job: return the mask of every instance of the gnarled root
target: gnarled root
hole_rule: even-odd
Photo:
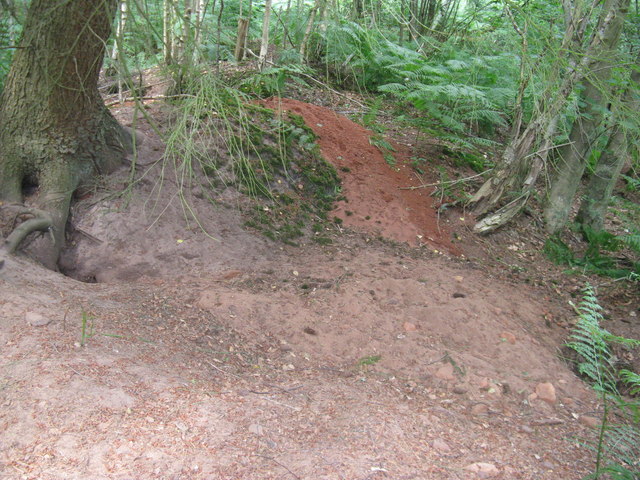
[[[43,210],[16,205],[12,205],[4,207],[17,210],[16,217],[21,216],[28,216],[31,217],[21,223],[9,234],[0,247],[0,270],[4,265],[6,256],[14,253],[26,237],[31,233],[36,231],[51,232],[51,240],[55,245],[55,237],[52,231],[54,224],[53,218],[51,214]]]

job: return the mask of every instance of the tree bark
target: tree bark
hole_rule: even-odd
[[[265,0],[265,9],[264,13],[262,31],[261,46],[259,56],[258,64],[260,70],[263,70],[266,65],[269,46],[269,32],[270,24],[271,6],[272,0]]]
[[[591,71],[597,59],[595,55],[600,52],[605,33],[619,13],[617,7],[628,0],[608,0],[600,12],[598,25],[587,39],[585,34],[590,18],[590,13],[599,2],[594,0],[589,9],[586,2],[565,2],[565,33],[560,50],[566,54],[564,71],[550,77],[562,79],[558,85],[550,85],[538,100],[536,109],[538,113],[523,132],[512,140],[497,164],[492,175],[471,198],[468,202],[476,215],[485,216],[474,226],[477,232],[483,233],[495,230],[516,216],[524,206],[533,190],[538,176],[545,166],[556,130],[559,116],[566,107],[567,100],[577,84]],[[558,59],[554,63],[556,70],[561,68],[562,62]]]
[[[627,131],[622,125],[621,118],[613,118],[617,125],[609,140],[608,144],[601,156],[591,177],[577,216],[577,222],[596,231],[603,230],[604,220],[609,201],[621,170],[629,155],[628,146],[628,135],[636,133]],[[640,94],[636,86],[640,84],[640,72],[634,70],[631,75],[630,85],[623,97],[620,110],[636,113],[640,108]]]
[[[172,0],[163,0],[163,55],[164,63],[167,67],[173,63],[173,37],[174,39],[173,30],[173,20],[174,16]]]
[[[321,0],[316,0],[315,3],[310,12],[305,31],[303,38],[300,45],[299,52],[301,58],[304,63],[306,63],[307,49],[309,40],[312,33],[316,15],[320,7]]]
[[[249,20],[246,18],[238,18],[238,30],[235,49],[234,54],[236,61],[239,62],[245,57],[245,43],[249,24]]]
[[[552,186],[544,213],[546,230],[552,234],[562,229],[567,223],[571,207],[586,167],[586,159],[593,146],[602,133],[603,112],[606,108],[606,99],[610,92],[609,80],[624,21],[629,5],[629,0],[609,0],[604,8],[614,17],[602,31],[603,37],[598,50],[592,53],[596,59],[590,72],[585,79],[585,86],[582,96],[584,105],[573,125],[568,144],[558,150],[558,172]]]
[[[64,240],[64,233],[72,194],[80,187],[90,185],[96,175],[110,172],[119,165],[131,140],[105,107],[97,88],[98,78],[117,5],[117,0],[33,0],[29,8],[20,47],[16,51],[0,101],[0,201],[6,204],[23,202],[23,184],[37,186],[36,193],[28,202],[50,217],[50,235],[33,244],[31,252],[49,268],[55,268]],[[7,249],[6,244],[0,251],[1,256]],[[33,219],[33,214],[25,210],[25,214]]]

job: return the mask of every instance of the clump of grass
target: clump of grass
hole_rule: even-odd
[[[167,139],[165,164],[172,164],[186,217],[201,225],[185,191],[194,183],[204,183],[206,198],[213,199],[219,191],[231,187],[249,196],[254,207],[244,209],[248,219],[245,225],[258,230],[270,238],[293,244],[308,231],[307,226],[312,217],[326,221],[326,215],[340,191],[339,178],[335,169],[320,156],[315,136],[300,117],[295,115],[276,115],[273,111],[251,102],[250,97],[239,89],[226,84],[217,76],[205,74],[192,78],[188,92],[194,94],[182,98],[179,103],[179,114]]]

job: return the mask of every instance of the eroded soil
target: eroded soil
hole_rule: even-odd
[[[272,242],[245,229],[230,192],[220,192],[216,208],[199,197],[198,184],[185,194],[202,224],[194,225],[184,214],[173,176],[167,175],[161,189],[143,170],[161,157],[162,146],[143,122],[137,185],[129,199],[95,197],[82,200],[74,206],[75,245],[64,261],[75,276],[100,283],[84,283],[42,269],[25,259],[10,259],[0,273],[0,348],[0,473],[2,478],[31,479],[579,479],[594,465],[592,455],[578,440],[595,436],[592,422],[599,409],[595,397],[557,356],[567,331],[548,319],[570,317],[572,312],[547,289],[496,276],[472,255],[451,242],[452,234],[430,209],[429,191],[397,188],[418,184],[404,164],[402,145],[396,166],[388,165],[362,128],[328,110],[298,102],[280,102],[304,117],[317,134],[326,159],[336,162],[347,200],[335,210],[344,223],[330,232],[334,244],[293,247]],[[109,178],[109,189],[122,188],[130,171]]]

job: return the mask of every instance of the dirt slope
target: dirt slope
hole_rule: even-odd
[[[127,204],[85,199],[75,207],[76,245],[67,258],[69,268],[77,264],[76,275],[109,283],[86,284],[43,270],[23,259],[10,259],[0,274],[0,478],[19,479],[524,479],[578,479],[591,467],[591,454],[573,439],[595,435],[584,425],[597,409],[591,394],[556,357],[563,331],[546,327],[544,315],[567,314],[542,292],[493,278],[471,261],[450,259],[426,249],[375,240],[347,229],[335,236],[333,246],[308,245],[298,248],[274,244],[243,229],[231,197],[221,194],[219,209],[198,200],[196,186],[188,194],[215,241],[186,221],[169,174],[154,209],[148,199],[156,183],[141,181]],[[161,152],[149,129],[143,130],[143,163],[151,163]],[[380,191],[370,190],[371,198],[355,199],[345,179],[348,208],[354,212],[377,201]],[[418,233],[446,243],[447,236],[436,230]],[[552,383],[556,399],[545,399],[545,383]],[[389,198],[391,211],[406,212],[406,207]],[[384,234],[385,217],[381,215],[374,231]],[[395,232],[403,212],[389,216]],[[127,170],[109,180],[122,186]],[[406,241],[417,238],[412,225]],[[82,341],[82,317],[88,326]]]

